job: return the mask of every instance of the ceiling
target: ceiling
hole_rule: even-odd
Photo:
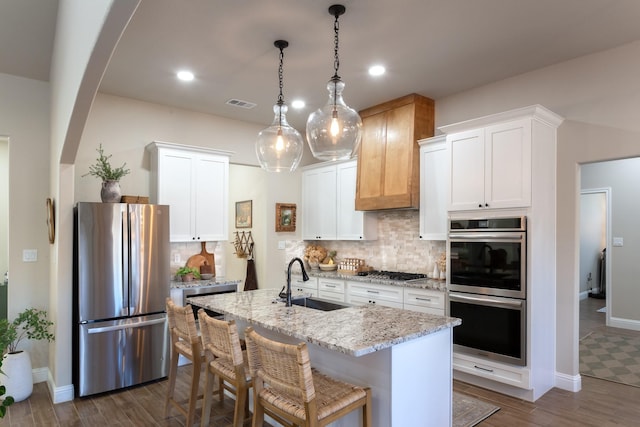
[[[344,98],[347,104],[358,110],[414,92],[436,99],[515,75],[640,39],[640,1],[633,0],[345,0],[346,12],[340,19],[340,75],[346,84]],[[278,94],[278,51],[272,43],[279,38],[291,43],[284,53],[284,95],[286,103],[298,98],[304,99],[308,106],[301,111],[290,109],[288,120],[303,134],[308,114],[326,102],[326,83],[333,74],[333,18],[327,10],[334,0],[143,0],[118,44],[101,84],[101,92],[267,125],[273,120],[272,109]],[[58,0],[2,0],[0,4],[0,72],[48,81]],[[195,80],[188,84],[176,80],[175,73],[184,67],[194,71]],[[386,65],[387,72],[383,77],[368,77],[367,68],[375,63]],[[231,98],[258,104],[252,110],[225,104]]]

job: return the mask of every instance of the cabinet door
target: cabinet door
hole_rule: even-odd
[[[197,156],[194,161],[195,176],[194,181],[194,211],[196,231],[194,240],[203,241],[219,241],[228,239],[228,197],[227,193],[228,183],[228,159],[221,156],[202,155]]]
[[[449,210],[466,210],[483,208],[485,204],[484,194],[485,178],[484,128],[453,134],[447,136],[447,146],[450,158],[450,173]]]
[[[531,120],[527,119],[487,127],[485,133],[485,153],[486,165],[485,188],[485,203],[491,208],[529,207],[531,203]]]
[[[377,236],[377,228],[375,225],[375,218],[371,219],[377,214],[355,210],[356,185],[357,175],[357,161],[350,161],[350,162],[337,165],[337,234],[336,238],[339,240],[354,240],[375,239]],[[374,222],[373,226],[370,222]]]
[[[444,137],[439,137],[421,147],[420,153],[421,157],[420,208],[420,240],[446,240],[447,232],[447,200],[449,189],[449,161],[446,148],[446,142]]]
[[[191,241],[195,235],[195,220],[192,214],[192,208],[195,196],[192,171],[193,163],[192,155],[178,150],[163,149],[158,154],[158,183],[157,187],[158,195],[157,204],[166,204],[170,206],[170,238],[171,242]]]
[[[359,209],[370,208],[369,205],[376,202],[376,198],[383,194],[383,163],[385,154],[386,138],[386,112],[380,113],[363,118],[362,135],[362,142],[359,149],[358,158],[359,166],[357,182],[357,200],[356,205]]]
[[[335,165],[328,166],[304,171],[302,175],[303,182],[302,209],[303,240],[336,240],[336,169]]]

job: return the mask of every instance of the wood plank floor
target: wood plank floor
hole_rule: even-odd
[[[582,376],[583,389],[577,394],[555,388],[533,403],[510,397],[454,380],[454,390],[467,394],[500,407],[499,411],[481,423],[479,427],[550,426],[556,427],[585,426],[640,426],[640,388],[618,384]],[[113,393],[53,405],[45,383],[35,384],[33,395],[25,401],[10,406],[8,416],[0,420],[0,427],[57,426],[169,426],[184,427],[184,417],[173,410],[168,418],[164,419],[164,400],[167,381],[163,380],[151,384]],[[221,403],[214,397],[211,420],[211,426],[231,426],[233,414],[233,399],[226,399]],[[592,318],[581,322],[581,335],[588,333],[588,328],[602,327],[604,317],[592,314],[598,307],[588,306],[584,315]],[[188,392],[189,366],[180,367],[176,390],[179,396],[186,397]],[[581,309],[588,304],[605,305],[601,302],[587,300],[581,303]],[[428,420],[416,424],[416,427],[429,426]],[[199,425],[200,415],[198,411],[194,425]]]

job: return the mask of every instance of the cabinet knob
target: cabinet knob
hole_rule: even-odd
[[[482,204],[478,204],[478,207],[481,208],[482,208]]]
[[[487,203],[485,203],[485,207],[489,207],[489,204]]]

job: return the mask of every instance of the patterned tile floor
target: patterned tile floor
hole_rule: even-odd
[[[640,337],[629,336],[623,332],[614,331],[612,327],[601,330],[597,330],[588,335],[580,341],[580,370],[582,374],[612,381],[640,387]]]

